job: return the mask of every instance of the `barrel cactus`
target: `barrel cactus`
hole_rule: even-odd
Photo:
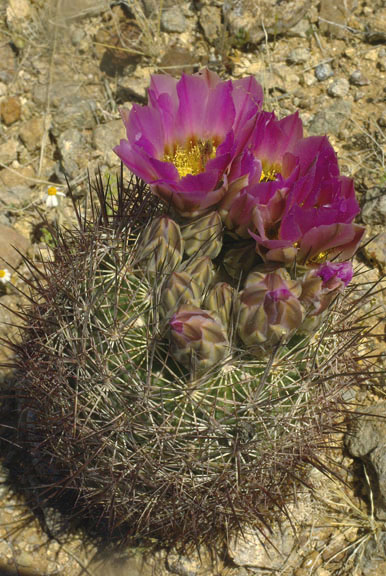
[[[201,75],[185,76],[178,82],[169,76],[154,76],[149,91],[149,105],[123,114],[128,136],[115,150],[134,174],[127,185],[121,177],[116,188],[99,178],[83,211],[74,199],[78,225],[69,231],[53,230],[56,245],[51,260],[36,270],[23,346],[18,349],[20,408],[20,439],[54,480],[56,490],[75,496],[74,503],[84,515],[114,532],[145,539],[209,541],[238,529],[245,523],[268,525],[306,475],[309,462],[322,467],[319,451],[336,428],[345,389],[357,378],[352,353],[362,332],[352,330],[356,314],[347,313],[352,267],[350,261],[364,230],[351,222],[358,211],[351,180],[339,175],[336,157],[326,138],[304,138],[298,114],[280,120],[261,110],[262,90],[252,78],[225,83],[208,70]]]

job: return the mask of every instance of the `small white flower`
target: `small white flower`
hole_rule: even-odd
[[[59,203],[58,196],[64,196],[66,195],[62,192],[58,191],[56,187],[52,186],[48,188],[47,193],[45,197],[45,203],[47,207],[57,207]]]
[[[0,282],[3,284],[5,284],[11,280],[11,274],[8,269],[0,269]]]

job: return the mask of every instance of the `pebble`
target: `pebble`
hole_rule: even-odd
[[[105,124],[99,125],[93,130],[93,144],[95,149],[103,155],[103,159],[110,167],[114,165],[119,165],[120,162],[117,156],[113,150],[113,147],[118,145],[121,139],[126,137],[124,123],[120,120],[113,120]]]
[[[21,115],[21,103],[19,97],[10,97],[0,102],[0,111],[1,119],[3,120],[4,124],[8,126],[19,120]]]
[[[221,9],[214,6],[203,6],[200,11],[199,20],[201,26],[203,30],[204,34],[206,38],[210,43],[214,43],[220,36],[222,27],[221,16]]]
[[[349,83],[347,79],[343,78],[338,78],[332,82],[328,88],[327,92],[331,97],[338,98],[343,98],[348,94],[349,90]]]
[[[349,80],[350,84],[351,84],[355,86],[363,86],[368,85],[371,83],[370,82],[366,76],[364,76],[360,70],[355,70],[350,76]]]
[[[14,161],[16,158],[17,153],[18,143],[16,139],[10,139],[0,145],[0,159],[1,163],[7,165]]]
[[[16,61],[14,52],[9,44],[5,44],[2,46],[0,46],[0,80],[6,83],[11,82],[16,69]]]
[[[80,169],[86,165],[87,161],[85,157],[86,141],[82,133],[74,128],[69,128],[59,136],[58,146],[61,156],[61,162],[64,172],[69,179],[75,178],[79,173]]]
[[[21,126],[19,134],[21,139],[29,151],[32,152],[39,148],[40,146],[44,131],[44,117],[34,117],[26,122]]]
[[[314,73],[317,80],[321,82],[333,76],[334,74],[333,70],[330,64],[328,63],[322,63],[315,67]]]
[[[345,121],[351,113],[352,106],[350,101],[342,99],[339,99],[333,104],[317,112],[312,118],[308,127],[308,131],[311,135],[330,134],[337,135],[343,126]]]
[[[184,32],[186,28],[186,20],[180,8],[172,7],[174,8],[169,8],[162,11],[161,20],[161,24],[163,31],[168,32]]]
[[[22,260],[22,254],[26,254],[31,242],[24,236],[18,232],[13,228],[7,227],[9,226],[0,225],[0,266],[6,267],[8,264],[15,268],[19,266]]]
[[[290,52],[287,57],[287,62],[291,64],[300,64],[304,63],[309,62],[310,58],[310,52],[308,49],[303,47],[299,47],[292,50]]]

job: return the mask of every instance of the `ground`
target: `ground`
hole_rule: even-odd
[[[307,135],[327,133],[338,154],[342,172],[354,179],[368,240],[377,237],[358,253],[357,261],[367,281],[376,281],[385,273],[386,174],[384,166],[386,74],[386,9],[382,1],[348,0],[338,9],[333,1],[218,0],[186,1],[130,0],[124,3],[101,0],[1,0],[0,13],[0,257],[25,273],[21,256],[10,248],[10,244],[38,260],[45,254],[48,231],[42,228],[40,211],[66,225],[74,218],[69,198],[61,198],[58,210],[47,208],[44,198],[50,185],[66,193],[66,175],[75,194],[84,195],[88,177],[98,169],[105,175],[116,173],[120,163],[111,149],[125,135],[118,108],[144,102],[151,73],[191,73],[206,65],[228,79],[253,74],[264,87],[266,108],[282,116],[299,110]],[[188,558],[162,550],[144,560],[139,550],[114,551],[112,559],[93,558],[97,551],[95,543],[86,543],[80,531],[58,541],[41,531],[48,521],[39,522],[9,486],[5,469],[1,472],[0,549],[0,574],[12,574],[112,574],[158,574],[246,576],[250,574],[287,574],[293,576],[350,574],[368,576],[384,575],[386,559],[382,546],[383,524],[373,519],[365,503],[351,489],[316,477],[319,499],[306,494],[296,513],[298,541],[286,525],[273,541],[285,556],[265,555],[254,535],[242,545],[233,542],[215,567],[209,568],[204,554],[201,561],[194,554]],[[13,273],[11,283],[2,290],[0,301],[12,308],[20,301],[17,290],[23,290],[23,281]],[[348,481],[356,474],[350,458],[342,453],[341,441],[335,459],[349,468]],[[0,310],[0,335],[9,334],[10,311]],[[380,398],[369,393],[362,398],[368,403]],[[0,362],[5,362],[9,355],[6,349],[0,351]],[[0,381],[5,382],[10,372],[3,368]],[[381,336],[375,346],[381,351]],[[383,307],[382,292],[377,298]]]

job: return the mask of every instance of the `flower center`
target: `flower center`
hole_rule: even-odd
[[[177,170],[180,178],[182,178],[188,175],[196,175],[202,173],[205,169],[207,162],[211,159],[215,158],[216,154],[216,147],[213,142],[213,140],[198,140],[196,143],[191,140],[184,146],[177,145],[173,153],[164,155],[163,161],[173,163]]]
[[[47,195],[50,196],[55,196],[57,194],[57,190],[56,187],[49,187],[47,191]]]
[[[4,278],[6,275],[6,270],[0,270],[0,278]]]
[[[260,178],[260,182],[264,182],[275,181],[279,171],[278,171],[274,165],[270,167],[262,170],[261,176]]]

